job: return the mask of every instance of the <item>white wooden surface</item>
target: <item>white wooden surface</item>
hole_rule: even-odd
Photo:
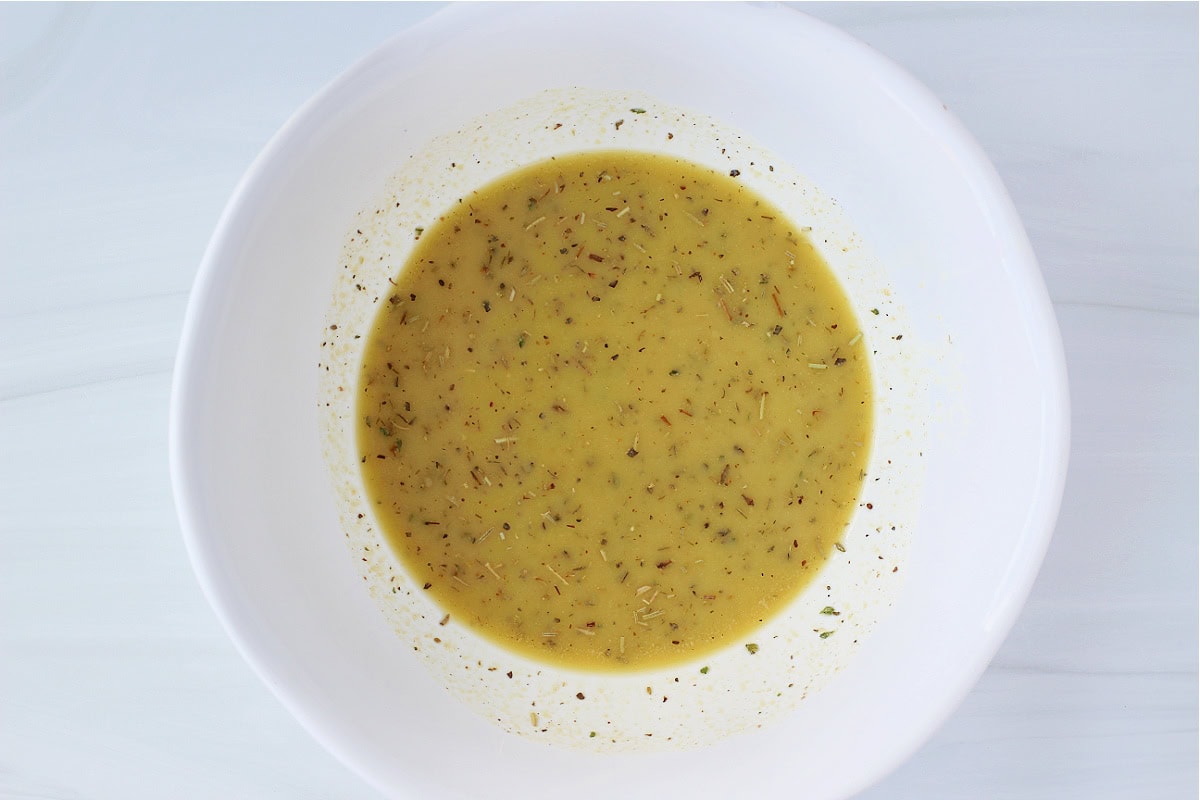
[[[170,374],[188,289],[217,216],[240,175],[273,132],[304,100],[363,53],[435,9],[423,6],[58,6],[0,4],[0,797],[61,799],[374,798],[378,795],[317,746],[240,660],[199,592],[179,536],[166,472],[166,422]],[[864,795],[868,798],[1195,798],[1197,794],[1197,5],[851,5],[802,6],[877,47],[929,85],[971,129],[998,166],[1028,227],[1059,316],[1072,381],[1074,442],[1062,518],[1029,604],[984,678],[949,722],[908,764]]]

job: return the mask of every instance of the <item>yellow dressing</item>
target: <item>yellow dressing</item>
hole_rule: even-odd
[[[409,571],[455,620],[531,657],[585,669],[646,668],[682,661],[738,640],[789,602],[818,573],[852,514],[861,488],[871,433],[871,384],[865,348],[853,312],[836,279],[802,232],[736,179],[671,157],[628,152],[598,152],[559,157],[517,171],[465,197],[425,231],[382,306],[368,339],[358,388],[358,446],[367,493],[383,532]]]

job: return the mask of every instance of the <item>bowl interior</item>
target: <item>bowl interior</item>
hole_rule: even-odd
[[[1068,439],[1065,374],[1056,325],[1028,242],[999,180],[978,147],[934,97],[870,49],[804,16],[776,7],[553,6],[449,9],[372,54],[299,112],[257,160],[226,211],[203,264],[188,313],[172,402],[172,467],[183,529],[202,585],[244,654],[281,699],[326,746],[380,787],[397,794],[475,796],[520,785],[530,794],[666,796],[698,791],[735,795],[792,787],[814,797],[845,796],[878,778],[919,746],[977,678],[1012,623],[1041,561],[1061,496]],[[780,723],[694,752],[607,755],[563,750],[506,735],[448,696],[380,617],[347,553],[320,445],[317,375],[323,324],[348,222],[424,144],[488,112],[562,86],[640,92],[726,121],[784,159],[836,201],[876,257],[906,314],[904,328],[891,334],[912,341],[928,384],[928,431],[920,439],[925,477],[906,581],[889,614],[845,669]]]

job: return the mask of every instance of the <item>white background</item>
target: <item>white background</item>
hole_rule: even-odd
[[[378,798],[376,793],[316,745],[242,662],[202,597],[187,561],[170,494],[165,448],[170,375],[188,291],[209,236],[236,181],[268,139],[301,103],[367,51],[437,9],[420,5],[25,6],[0,4],[0,797],[57,799]],[[931,87],[979,139],[1008,186],[1042,265],[1064,338],[1073,402],[1072,460],[1060,522],[1029,604],[983,679],[937,735],[906,765],[863,796],[867,798],[1195,798],[1197,794],[1197,273],[1197,4],[804,5],[803,9],[870,43]]]

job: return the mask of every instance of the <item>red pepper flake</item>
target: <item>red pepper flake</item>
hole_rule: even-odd
[[[659,562],[655,565],[659,569],[664,569],[672,563],[671,559],[665,561]]]
[[[669,426],[673,425],[672,424],[668,418],[664,415],[660,415],[660,420]]]
[[[605,260],[604,257],[593,253],[588,254],[589,259],[598,262],[602,262]]]

